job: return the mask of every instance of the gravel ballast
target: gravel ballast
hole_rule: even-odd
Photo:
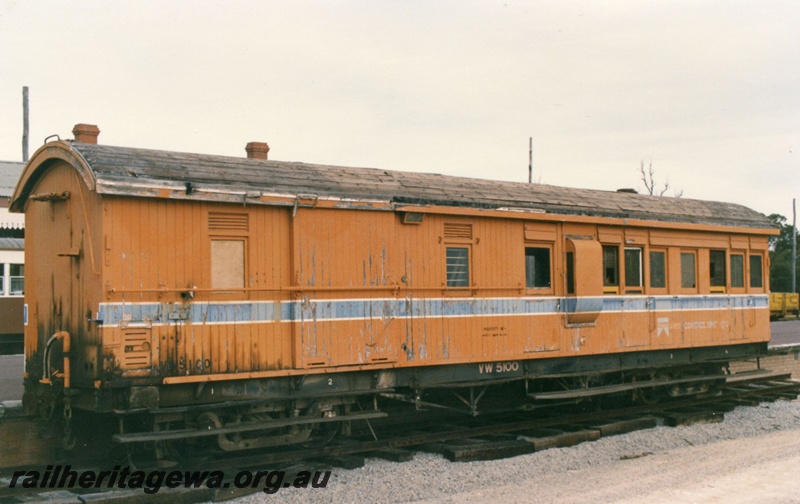
[[[326,488],[283,489],[272,495],[258,493],[234,501],[240,504],[266,502],[342,502],[365,503],[388,502],[557,502],[561,504],[573,502],[707,502],[766,502],[800,502],[800,483],[795,483],[794,469],[800,461],[800,401],[794,400],[738,408],[726,414],[722,423],[675,427],[659,427],[606,438],[568,448],[558,448],[497,461],[452,463],[437,455],[417,453],[413,461],[400,464],[371,458],[363,468],[352,470],[334,469]]]

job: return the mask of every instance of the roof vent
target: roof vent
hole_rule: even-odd
[[[100,132],[99,128],[95,125],[87,124],[76,124],[72,131],[75,141],[88,144],[97,144],[97,139]]]
[[[627,193],[634,194],[638,194],[638,192],[636,189],[632,188],[619,188],[621,189],[617,189],[616,192],[621,193]]]
[[[268,144],[263,142],[249,142],[246,146],[247,158],[252,159],[268,159],[268,153],[270,149]]]

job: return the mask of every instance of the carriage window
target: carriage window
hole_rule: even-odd
[[[744,255],[740,254],[731,254],[730,258],[731,280],[731,287],[738,288],[744,288]]]
[[[24,295],[24,264],[9,264],[9,295]]]
[[[624,250],[625,264],[625,287],[642,287],[642,248],[627,248]],[[641,293],[641,289],[635,292]]]
[[[550,262],[550,248],[539,248],[525,247],[525,254],[526,288],[551,288]]]
[[[750,255],[750,287],[757,288],[763,288],[762,255]]]
[[[211,280],[212,288],[217,289],[242,289],[245,285],[245,240],[211,240]]]
[[[666,254],[662,251],[651,251],[649,255],[650,261],[650,288],[666,288]]]
[[[710,250],[709,255],[710,285],[712,289],[712,292],[723,292],[726,285],[726,256],[725,251],[719,250]]]
[[[696,258],[694,252],[681,252],[681,284],[682,288],[696,288]]]
[[[603,254],[603,273],[604,277],[603,286],[619,286],[619,267],[618,254],[619,250],[618,247],[612,246],[602,246]]]
[[[447,287],[469,287],[469,249],[465,247],[448,247],[446,250],[446,267]]]

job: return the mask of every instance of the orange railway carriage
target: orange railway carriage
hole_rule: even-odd
[[[313,423],[379,416],[378,403],[392,399],[430,406],[441,400],[432,391],[499,384],[520,391],[520,403],[580,397],[652,387],[716,379],[729,361],[763,355],[769,338],[768,237],[776,233],[765,216],[736,204],[370,169],[347,168],[268,160],[266,144],[248,143],[248,159],[97,145],[97,127],[78,125],[75,140],[48,142],[31,157],[16,189],[10,209],[26,215],[26,408],[49,411],[54,403],[96,412],[149,415],[155,431],[117,434],[116,441],[127,442],[210,435],[207,425],[228,428],[219,438],[222,448],[234,449],[296,441],[293,433]],[[470,414],[478,414],[480,395],[464,401]],[[363,413],[360,399],[377,397]]]

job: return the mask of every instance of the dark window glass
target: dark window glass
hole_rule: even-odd
[[[604,286],[619,286],[619,267],[618,254],[619,250],[618,247],[610,246],[604,246],[603,249]]]
[[[666,288],[666,253],[658,251],[654,251],[649,253],[650,261],[650,286],[653,288]]]
[[[469,287],[469,248],[462,248],[448,247],[446,250],[446,265],[447,287]]]
[[[754,288],[759,288],[763,287],[762,268],[762,255],[750,255],[750,286]]]
[[[731,286],[733,287],[744,288],[744,256],[740,254],[732,254],[730,258],[731,278]]]
[[[709,253],[710,283],[711,287],[722,287],[726,286],[725,251],[717,250],[711,250]]]
[[[696,278],[695,253],[681,253],[681,284],[682,288],[696,288]]]
[[[625,283],[626,287],[642,287],[642,249],[638,248],[626,248],[624,252],[625,262]]]
[[[526,286],[529,288],[551,288],[550,263],[550,252],[549,248],[525,248],[525,255],[526,279]]]
[[[566,252],[566,263],[567,285],[567,294],[575,294],[574,269],[574,252]]]

